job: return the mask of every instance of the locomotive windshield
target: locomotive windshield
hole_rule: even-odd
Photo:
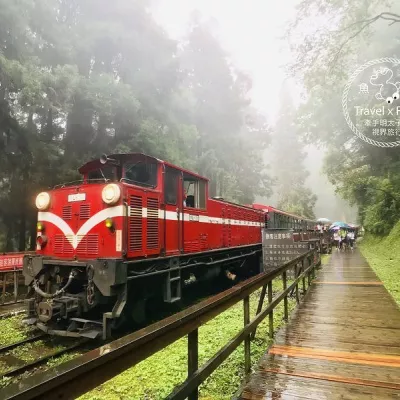
[[[116,178],[116,168],[113,166],[109,165],[105,165],[100,168],[88,172],[87,179],[88,183],[92,183],[100,181],[114,181]]]
[[[142,186],[156,187],[157,183],[157,164],[149,162],[138,161],[136,162],[129,162],[124,165],[123,179],[127,181],[127,183],[132,183],[137,185]]]

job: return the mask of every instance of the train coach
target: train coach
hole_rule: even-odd
[[[265,210],[244,206],[208,196],[208,179],[189,171],[147,155],[136,153],[105,156],[85,164],[79,170],[83,181],[63,185],[39,194],[35,200],[38,211],[36,254],[24,256],[23,270],[26,285],[30,288],[31,297],[27,299],[28,307],[27,322],[50,334],[67,336],[108,337],[125,317],[139,323],[145,319],[146,302],[155,297],[166,303],[179,302],[182,297],[182,287],[193,282],[220,277],[233,280],[237,275],[245,277],[260,271],[261,259],[261,229],[265,223]]]
[[[264,225],[266,229],[290,229],[296,231],[315,231],[316,221],[284,211],[278,209],[272,206],[254,203],[248,206],[254,209],[263,211],[264,215]]]

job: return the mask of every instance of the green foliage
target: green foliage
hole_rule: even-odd
[[[14,316],[1,320],[0,325],[0,346],[5,346],[25,339],[29,337],[32,330],[31,328],[22,325],[23,316]]]
[[[278,119],[272,139],[272,144],[273,154],[271,162],[272,170],[275,180],[278,198],[277,207],[286,211],[310,218],[316,218],[313,211],[317,198],[310,189],[305,186],[305,181],[308,175],[304,165],[305,156],[299,130],[296,126],[295,121],[296,112],[290,94],[289,85],[285,82],[282,87],[281,94],[282,102]]]
[[[295,58],[289,69],[300,81],[305,90],[305,101],[298,111],[297,122],[304,139],[327,148],[328,154],[325,163],[325,171],[339,194],[358,207],[360,223],[364,225],[366,230],[376,234],[388,234],[390,230],[399,219],[400,165],[398,148],[383,148],[367,144],[354,136],[344,119],[341,102],[344,86],[353,71],[364,62],[399,53],[399,42],[396,36],[396,26],[387,21],[374,18],[382,12],[390,12],[399,15],[400,7],[395,1],[359,0],[350,2],[342,0],[304,0],[299,3],[297,18],[287,31]],[[314,34],[305,34],[300,32],[303,26],[314,26]]]
[[[396,302],[400,307],[400,277],[399,273],[400,257],[400,221],[392,229],[389,235],[383,238],[372,234],[366,234],[360,243],[360,248],[362,253],[365,257],[378,276],[383,282],[385,286]]]
[[[81,400],[114,399],[162,399],[172,392],[175,387],[187,378],[187,338],[185,337],[172,344],[90,392],[80,397]],[[199,328],[199,365],[203,364],[243,328],[243,304],[240,302],[234,306]],[[200,399],[210,399],[227,400],[232,398],[244,378],[244,369],[243,346],[239,347],[200,387]],[[258,326],[256,338],[251,344],[251,361],[253,368],[272,341],[268,335],[268,317]],[[283,325],[283,302],[274,311],[274,327],[275,331]],[[260,290],[250,296],[251,319],[256,313]],[[276,294],[282,290],[282,281],[275,280],[273,290]],[[293,310],[296,305],[295,299],[289,299],[289,311]]]
[[[25,250],[30,237],[33,245],[35,213],[33,200],[36,193],[58,183],[76,180],[79,165],[105,152],[144,152],[193,170],[212,179],[211,194],[242,202],[251,202],[256,194],[269,191],[269,179],[261,159],[262,150],[268,143],[269,129],[263,116],[253,109],[248,98],[252,80],[230,64],[224,51],[208,27],[194,21],[186,41],[179,46],[155,22],[147,11],[148,1],[140,0],[84,0],[79,2],[66,0],[20,0],[11,2],[0,0],[0,220],[6,228],[5,239],[0,242],[1,250]]]

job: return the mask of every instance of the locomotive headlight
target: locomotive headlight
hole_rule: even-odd
[[[37,206],[38,210],[43,211],[47,209],[49,207],[50,203],[50,195],[46,192],[41,192],[36,198],[36,208]]]
[[[38,223],[37,221],[37,231],[42,232],[40,231],[44,231],[44,225],[43,223],[39,221]]]
[[[121,191],[119,186],[115,184],[108,184],[103,188],[102,193],[102,199],[106,204],[110,205],[114,204],[119,200],[121,195]]]

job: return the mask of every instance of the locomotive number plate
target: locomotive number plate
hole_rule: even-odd
[[[68,202],[73,202],[84,201],[86,198],[86,194],[84,193],[78,193],[76,194],[72,194],[68,195]]]

